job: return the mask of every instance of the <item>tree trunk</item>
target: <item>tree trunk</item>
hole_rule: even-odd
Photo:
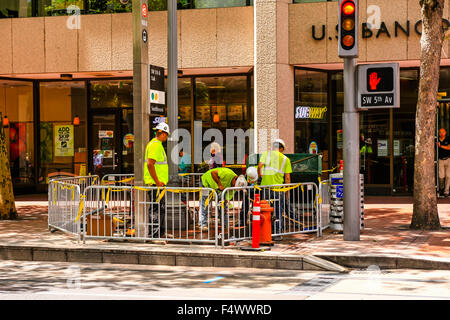
[[[11,175],[7,149],[6,148],[6,138],[5,131],[3,125],[3,117],[0,112],[0,220],[9,219],[15,219],[17,216],[17,212],[15,206]]]
[[[414,176],[414,198],[413,215],[410,227],[411,229],[434,230],[440,229],[435,183],[435,152],[436,144],[435,137],[437,94],[439,82],[440,63],[443,39],[442,18],[443,14],[444,0],[420,0],[422,15],[421,57],[419,90],[416,117],[416,130]]]

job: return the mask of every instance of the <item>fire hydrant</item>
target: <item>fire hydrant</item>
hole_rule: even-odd
[[[260,244],[268,245],[272,245],[274,244],[272,240],[272,232],[271,227],[272,223],[272,219],[271,217],[274,210],[274,208],[270,206],[269,201],[265,200],[261,200],[260,203],[261,225],[260,240]]]

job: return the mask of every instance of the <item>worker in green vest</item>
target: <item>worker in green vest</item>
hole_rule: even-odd
[[[201,187],[213,189],[217,191],[222,191],[227,188],[234,187],[241,187],[243,188],[247,186],[247,181],[244,175],[239,176],[230,169],[224,167],[220,167],[211,169],[205,173],[201,177]],[[200,213],[199,223],[202,231],[208,231],[208,219],[207,214],[206,201],[209,195],[209,192],[202,192],[201,200]],[[227,225],[228,223],[228,217],[226,213],[222,224]],[[232,197],[234,192],[227,192],[227,198],[228,200]],[[220,194],[217,195],[220,197]]]
[[[150,205],[149,206],[149,230],[148,235],[152,238],[170,237],[165,233],[166,229],[164,224],[165,208],[165,197],[161,198],[159,202],[157,201],[159,188],[165,186],[169,180],[169,172],[166,152],[164,149],[163,144],[167,139],[170,132],[168,124],[164,123],[159,123],[154,129],[156,132],[156,136],[147,144],[145,152],[144,175],[144,182],[147,186],[158,187],[153,189],[148,192]]]
[[[290,173],[292,173],[292,169],[290,159],[283,154],[286,146],[282,139],[275,139],[272,145],[272,150],[263,153],[258,164],[258,174],[261,178],[261,186],[269,186],[274,185],[289,184],[291,180],[290,177]],[[283,215],[285,207],[285,193],[265,190],[262,193],[262,198],[268,200],[274,200],[274,209],[276,220],[275,228],[273,228],[275,234],[281,234],[283,230]]]

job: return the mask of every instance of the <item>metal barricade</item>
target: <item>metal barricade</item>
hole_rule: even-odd
[[[101,185],[106,185],[125,186],[130,186],[134,185],[134,174],[107,174],[102,177],[101,181]]]
[[[83,201],[83,243],[88,238],[101,239],[165,240],[177,242],[197,243],[218,245],[218,217],[217,195],[214,190],[205,188],[140,187],[136,186],[114,186],[92,186],[86,189],[82,197]],[[202,192],[204,196],[205,218],[204,229],[200,225]]]
[[[255,193],[260,195],[260,200],[267,200],[274,209],[272,216],[272,236],[279,236],[291,234],[307,233],[316,232],[320,236],[320,200],[319,189],[315,183],[300,183],[296,184],[289,184],[265,186],[255,186],[244,188],[228,188],[222,191],[220,206],[221,206],[221,223],[219,226],[219,236],[222,241],[222,246],[228,243],[251,239],[252,235],[251,222],[252,204]]]
[[[182,187],[200,187],[201,185],[201,175],[202,177],[203,173],[182,173],[184,174],[179,174],[180,180],[181,178],[181,183]]]
[[[328,228],[330,223],[330,183],[329,179],[324,181],[320,181],[319,188],[319,193],[320,199],[319,197],[320,211],[320,236],[322,236],[322,231]]]
[[[98,175],[90,175],[88,176],[80,176],[63,178],[59,178],[53,179],[49,181],[49,186],[52,181],[57,181],[71,184],[78,185],[80,188],[81,195],[88,186],[94,185],[98,185],[100,183]]]
[[[80,191],[80,186],[75,184],[62,181],[52,180],[49,182],[48,193],[48,226],[49,230],[58,230],[79,236],[80,234],[80,211],[79,209],[81,192]]]

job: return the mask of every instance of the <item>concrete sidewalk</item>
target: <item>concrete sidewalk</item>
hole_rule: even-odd
[[[46,195],[16,196],[16,206],[19,213],[19,219],[11,221],[0,221],[0,259],[55,261],[131,263],[172,265],[246,267],[311,270],[347,271],[342,267],[357,268],[365,268],[370,265],[376,265],[381,268],[442,269],[450,270],[450,199],[440,199],[438,204],[442,229],[438,231],[423,231],[409,230],[412,213],[412,198],[367,197],[365,208],[365,229],[361,233],[361,242],[343,242],[343,235],[326,229],[322,238],[317,238],[315,234],[289,236],[277,241],[270,251],[262,252],[246,252],[233,245],[223,249],[205,245],[168,244],[162,245],[132,242],[110,242],[90,240],[84,245],[72,237],[61,232],[49,233],[47,226],[47,206]],[[242,242],[238,245],[247,245]]]

